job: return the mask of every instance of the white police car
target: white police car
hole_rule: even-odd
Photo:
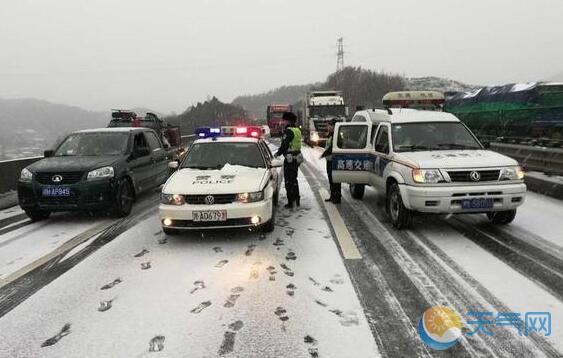
[[[436,213],[485,213],[494,224],[508,224],[514,219],[517,207],[524,203],[526,187],[523,181],[524,173],[516,161],[508,157],[486,149],[463,123],[453,115],[449,113],[408,109],[358,111],[350,122],[336,124],[332,163],[334,182],[350,183],[352,197],[362,199],[366,184],[374,187],[386,195],[386,210],[393,224],[399,229],[411,225],[413,212]]]
[[[261,137],[261,127],[226,127],[222,128],[201,128],[196,131],[198,138],[190,147],[181,164],[172,161],[172,167],[178,169],[163,186],[159,211],[163,231],[169,235],[182,230],[193,230],[244,227],[257,227],[268,232],[274,229],[275,209],[278,199],[280,179],[277,169],[283,165],[280,160],[274,158],[267,144]]]

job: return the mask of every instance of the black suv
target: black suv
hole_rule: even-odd
[[[69,211],[78,210],[93,211],[110,209],[118,216],[127,216],[130,212],[137,194],[158,186],[164,182],[168,175],[168,163],[162,143],[154,131],[146,128],[106,128],[74,132],[66,137],[54,150],[45,151],[45,158],[28,166],[22,170],[18,183],[18,194],[19,204],[32,220],[46,219],[52,211]]]

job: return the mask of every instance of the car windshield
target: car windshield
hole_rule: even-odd
[[[253,143],[219,142],[214,142],[210,143],[197,143],[192,146],[182,164],[182,168],[207,169],[220,169],[227,164],[258,168],[265,168],[266,165],[257,144]]]
[[[467,128],[462,123],[456,122],[423,122],[417,123],[393,124],[392,129],[393,150],[396,152],[438,150],[483,149]]]
[[[65,139],[55,152],[53,156],[112,156],[124,154],[126,150],[128,142],[128,133],[107,133],[100,132],[96,133],[80,133],[72,134]]]

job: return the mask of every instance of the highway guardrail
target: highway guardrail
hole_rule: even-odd
[[[490,149],[513,158],[519,162],[526,170],[537,171],[552,175],[563,175],[563,149],[538,146],[533,146],[502,143],[494,142],[490,144]]]

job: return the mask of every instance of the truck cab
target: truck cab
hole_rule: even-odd
[[[414,213],[454,214],[469,213],[485,213],[494,224],[508,224],[514,219],[517,207],[524,203],[526,187],[523,182],[524,172],[515,160],[484,148],[471,131],[457,118],[449,113],[408,109],[375,109],[356,112],[351,122],[337,123],[333,145],[333,181],[343,183],[349,183],[352,197],[362,200],[366,185],[374,188],[385,196],[386,210],[393,225],[399,228],[410,227]]]

